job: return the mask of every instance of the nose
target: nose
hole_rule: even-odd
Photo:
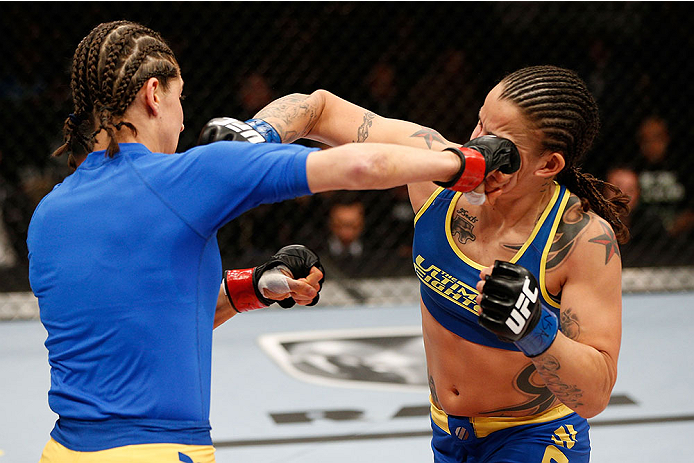
[[[183,123],[181,125],[180,132],[183,132],[184,131],[184,127],[185,127]]]

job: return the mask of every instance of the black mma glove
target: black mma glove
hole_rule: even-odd
[[[513,342],[527,357],[534,357],[543,353],[550,347],[556,337],[559,327],[558,320],[554,313],[540,305],[538,284],[533,274],[523,267],[519,265],[501,261],[496,261],[491,274],[486,277],[482,293],[481,304],[482,312],[479,318],[479,323],[487,329],[496,334],[502,341]]]
[[[264,272],[281,265],[286,266],[292,274],[294,279],[304,278],[308,276],[312,267],[317,267],[324,275],[319,284],[321,289],[325,278],[325,271],[317,254],[312,251],[303,245],[295,244],[283,247],[265,263],[255,268],[253,275],[253,280],[257,293],[259,299],[269,304],[276,302],[283,308],[290,308],[295,305],[295,301],[290,297],[280,301],[274,301],[263,297],[257,289],[259,280]],[[313,300],[308,306],[314,306],[319,300],[319,293]]]
[[[271,125],[260,119],[254,119],[244,122],[228,117],[214,118],[207,122],[201,131],[198,140],[198,145],[202,145],[222,140],[229,141],[239,141],[253,143],[281,143],[280,137],[276,131]]]
[[[440,186],[462,192],[469,192],[473,190],[483,182],[487,174],[494,170],[498,170],[503,173],[508,174],[516,172],[520,166],[520,156],[516,147],[510,140],[492,135],[486,135],[469,141],[460,148],[449,147],[445,149],[453,152],[461,158],[461,167],[457,174],[448,182],[433,182]]]
[[[239,313],[264,308],[277,301],[282,308],[289,308],[295,305],[295,301],[290,297],[280,301],[269,299],[263,296],[258,286],[264,272],[283,265],[291,272],[294,279],[304,278],[309,274],[312,267],[317,267],[324,275],[319,282],[321,290],[325,278],[325,272],[318,257],[313,251],[302,245],[290,245],[282,248],[265,263],[253,268],[237,270],[225,270],[223,281],[224,291],[234,309]],[[315,305],[319,299],[318,293],[310,305]]]

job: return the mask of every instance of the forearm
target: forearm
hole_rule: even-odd
[[[559,333],[550,348],[542,354],[532,359],[538,373],[542,378],[551,392],[563,403],[580,415],[586,418],[590,418],[602,412],[608,404],[611,392],[616,380],[617,370],[617,362],[607,352],[601,352],[590,346],[576,342]]]
[[[307,136],[321,117],[325,106],[325,98],[322,91],[317,91],[309,95],[296,93],[285,96],[271,102],[257,113],[254,118],[263,120],[273,126],[280,136],[283,143],[290,143],[296,140]]]
[[[460,170],[461,160],[457,155],[449,151],[437,152],[433,153],[427,150],[389,144],[373,144],[363,145],[350,144],[311,153],[307,161],[307,176],[310,190],[314,193],[333,190],[359,190],[386,189],[409,183],[431,181],[448,181]]]
[[[231,318],[238,313],[231,305],[231,304],[223,289],[223,285],[220,285],[214,320],[213,328],[216,328],[227,321]]]

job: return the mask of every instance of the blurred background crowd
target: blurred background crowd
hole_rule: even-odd
[[[621,249],[625,267],[693,266],[694,258],[694,157],[689,153],[694,111],[691,100],[692,17],[685,3],[655,2],[221,2],[104,2],[4,3],[0,3],[0,26],[2,30],[0,76],[0,291],[28,291],[26,232],[34,207],[68,172],[65,159],[53,160],[48,157],[62,141],[62,124],[72,109],[69,90],[69,68],[75,46],[97,23],[119,19],[138,21],[162,33],[178,56],[185,82],[185,130],[180,139],[179,152],[193,147],[200,129],[210,117],[226,116],[247,120],[271,100],[292,92],[308,93],[321,87],[386,117],[410,120],[435,129],[451,141],[467,142],[487,92],[507,73],[530,64],[553,64],[575,69],[587,83],[601,107],[602,132],[582,169],[622,188],[631,198],[631,213],[622,219],[629,225],[633,239]],[[218,235],[225,268],[254,266],[285,244],[300,242],[317,249],[332,277],[363,278],[413,275],[410,253],[414,217],[404,188],[381,191],[322,194],[255,208],[223,228]]]

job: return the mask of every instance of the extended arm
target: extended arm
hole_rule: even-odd
[[[258,113],[255,117],[271,124],[278,132],[283,142],[288,143],[301,138],[311,139],[332,146],[337,146],[352,143],[389,143],[413,147],[430,151],[440,151],[449,146],[460,146],[448,141],[435,130],[407,121],[385,118],[336,96],[324,90],[317,90],[310,95],[296,94],[289,95],[272,102]],[[429,181],[442,179],[423,178],[408,180],[413,206],[417,210],[436,187]]]
[[[446,178],[439,177],[438,165],[441,155],[425,152],[452,149],[451,144],[436,131],[410,122],[382,117],[323,90],[318,90],[310,95],[292,94],[272,102],[257,114],[253,122],[270,129],[281,142],[291,142],[299,138],[308,138],[333,146],[348,146],[352,143],[387,143],[382,147],[362,146],[357,152],[353,149],[326,150],[330,155],[309,158],[309,183],[313,192],[335,189],[383,189],[407,183],[413,208],[417,211],[436,188],[432,181],[457,191],[468,192],[480,186],[487,174],[496,169],[509,175],[520,167],[520,156],[511,141],[491,136],[478,138],[463,145],[457,152],[461,161],[456,175]],[[357,180],[364,178],[367,183],[339,184],[340,179],[355,180],[354,174]],[[344,156],[355,156],[356,166],[345,163]],[[395,150],[390,144],[403,146]],[[358,152],[362,154],[362,159],[356,158]],[[406,146],[418,150],[406,150]],[[323,175],[329,171],[334,175]],[[375,172],[370,167],[377,167]]]

